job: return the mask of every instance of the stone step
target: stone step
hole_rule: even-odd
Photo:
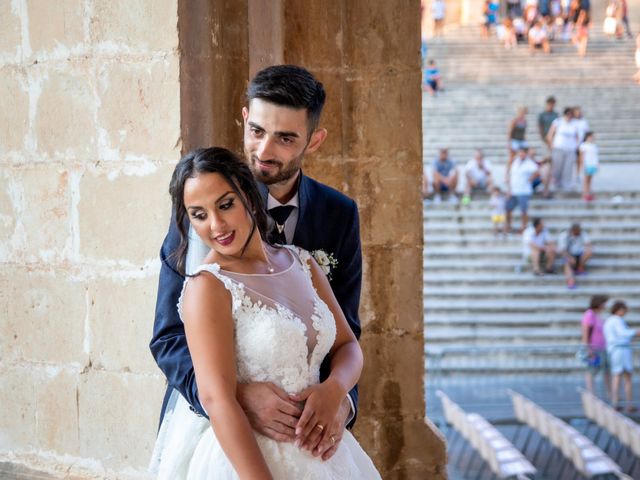
[[[512,326],[503,328],[491,327],[483,325],[462,327],[457,325],[453,327],[432,327],[425,330],[425,341],[436,347],[438,343],[464,343],[476,345],[489,344],[497,342],[508,342],[515,338],[526,338],[528,342],[543,343],[549,342],[568,343],[580,338],[580,330],[573,327],[557,328],[541,327],[537,328]]]
[[[461,286],[457,287],[449,286],[442,287],[428,286],[423,289],[423,297],[426,304],[432,299],[436,300],[450,298],[455,300],[462,299],[466,300],[485,299],[493,299],[497,301],[503,299],[534,299],[560,297],[565,298],[584,298],[588,296],[602,294],[607,295],[612,298],[640,298],[640,284],[634,285],[587,285],[580,283],[579,289],[569,291],[556,285],[523,285],[495,286],[491,285],[479,286]],[[578,281],[582,280],[583,276],[578,276]]]
[[[574,312],[581,314],[585,309],[585,297],[577,298],[567,295],[567,298],[545,298],[543,302],[539,299],[533,301],[530,299],[505,299],[497,302],[492,299],[481,299],[477,300],[457,299],[454,303],[450,300],[429,299],[425,301],[424,312],[426,316],[431,312],[438,313],[453,312],[488,313],[496,311],[525,313],[534,311],[539,312],[551,313],[556,312]],[[638,309],[640,306],[640,299],[631,298],[625,300],[630,309]]]
[[[438,260],[430,259],[423,261],[423,267],[425,271],[433,274],[437,274],[443,272],[465,272],[472,275],[478,272],[484,273],[497,272],[513,272],[517,270],[523,269],[523,264],[522,259],[514,256],[513,258],[489,259],[491,260],[477,259],[466,260],[465,262],[456,262],[450,259]],[[617,259],[596,257],[589,261],[589,270],[595,272],[611,273],[616,272],[637,272],[640,268],[640,259]],[[530,271],[526,271],[528,267],[520,274],[534,276]]]
[[[586,300],[581,311],[573,312],[557,312],[551,315],[547,312],[532,311],[524,313],[506,313],[499,310],[492,312],[462,313],[450,312],[446,314],[428,311],[424,319],[425,333],[431,328],[445,325],[502,327],[506,328],[512,326],[521,327],[525,326],[534,327],[555,327],[572,326],[577,332],[580,328],[580,323],[583,313],[588,305]],[[629,325],[640,325],[640,312],[630,311],[625,318]]]
[[[521,246],[521,240],[516,237],[507,237],[507,239],[492,234],[468,236],[444,235],[437,235],[431,232],[424,238],[424,254],[429,256],[432,252],[436,253],[438,248],[454,246],[458,248],[464,248],[468,247],[477,248],[490,244],[515,245]],[[609,246],[640,246],[640,240],[637,235],[631,234],[620,234],[619,238],[615,236],[593,235],[589,235],[594,245]]]
[[[545,206],[545,218],[549,219],[568,218],[579,220],[601,220],[606,223],[640,219],[640,209],[637,205],[637,201],[632,202],[636,205],[627,206],[624,202],[617,204],[608,203],[593,206],[582,203],[583,208],[576,207],[568,211],[556,207],[553,200],[542,202],[530,202],[530,209],[542,210]],[[458,208],[445,208],[447,203],[424,209],[424,218],[427,226],[432,219],[437,220],[453,218],[457,221],[486,220],[487,213],[490,213],[491,209],[488,198],[484,202],[484,209],[480,209],[483,205],[479,201],[473,202],[476,208],[472,209],[465,206]],[[635,224],[640,227],[640,222]]]
[[[425,270],[423,277],[424,288],[459,286],[501,286],[506,285],[514,287],[523,286],[537,291],[540,286],[549,285],[564,286],[564,277],[560,275],[550,275],[542,277],[532,277],[526,274],[510,272],[476,272],[472,275],[465,273],[433,273]],[[640,272],[617,272],[609,273],[594,271],[590,271],[585,275],[580,276],[580,290],[584,286],[591,286],[615,289],[615,288],[629,285],[640,286]]]
[[[428,264],[433,260],[437,261],[446,260],[456,264],[463,263],[480,258],[484,260],[499,260],[503,258],[509,258],[518,259],[522,258],[522,246],[513,245],[490,244],[483,247],[445,248],[441,248],[436,251],[432,251],[426,250],[422,262]],[[640,245],[628,247],[608,246],[602,246],[594,245],[593,250],[593,260],[634,259],[640,261]]]
[[[465,221],[447,223],[440,221],[428,221],[423,224],[425,239],[433,232],[435,234],[457,234],[462,236],[470,234],[486,233],[491,232],[491,223],[488,214],[486,219],[469,219]],[[638,225],[633,223],[621,224],[601,224],[596,222],[586,221],[582,221],[581,224],[583,229],[591,235],[607,234],[612,235],[619,233],[632,233],[638,231]],[[529,210],[529,219],[533,218],[540,214],[544,220],[545,225],[552,234],[556,234],[567,228],[572,221],[572,217],[554,219],[546,216],[546,212],[538,212],[533,209]],[[514,226],[519,225],[520,215],[513,215],[513,222]],[[512,234],[509,238],[521,238],[519,234]]]

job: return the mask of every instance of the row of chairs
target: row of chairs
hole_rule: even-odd
[[[520,422],[526,424],[546,438],[573,464],[577,471],[589,478],[599,475],[612,474],[621,479],[630,479],[612,459],[589,439],[570,425],[551,414],[527,398],[517,392],[509,391],[511,398],[516,419]]]
[[[527,474],[536,474],[536,469],[513,444],[509,441],[491,424],[478,414],[465,412],[459,405],[454,402],[442,391],[438,391],[437,394],[441,400],[446,421],[454,427],[471,445],[480,455],[499,478],[516,478],[520,480],[528,479]]]
[[[627,446],[632,451],[634,455],[640,457],[640,425],[618,412],[613,408],[602,400],[591,393],[583,389],[579,389],[581,397],[584,413],[587,418],[609,432],[609,434],[617,438],[622,444]]]

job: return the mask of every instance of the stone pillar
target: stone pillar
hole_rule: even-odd
[[[180,59],[181,125],[182,154],[196,148],[218,145],[240,152],[242,148],[242,126],[241,109],[244,104],[244,97],[249,75],[248,9],[246,0],[237,0],[233,2],[205,0],[178,0],[179,11],[178,24],[181,54]]]
[[[367,2],[353,2],[346,0],[319,0],[312,2],[285,1],[284,62],[304,65],[323,82],[327,91],[327,103],[321,122],[328,130],[328,139],[317,153],[305,159],[304,172],[352,196],[360,206],[364,269],[361,319],[364,332],[361,341],[365,355],[365,369],[360,382],[360,414],[355,430],[356,436],[372,457],[385,478],[446,478],[446,457],[444,440],[434,426],[425,424],[422,276],[422,253],[423,245],[421,188],[422,156],[420,44],[420,1],[374,0]]]

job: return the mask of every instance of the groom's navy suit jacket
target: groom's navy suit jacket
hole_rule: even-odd
[[[361,286],[362,268],[358,210],[355,202],[340,192],[301,174],[299,186],[299,213],[293,240],[293,244],[309,251],[322,250],[337,260],[337,266],[332,270],[330,283],[333,291],[355,336],[359,339],[361,330],[358,314]],[[158,365],[168,379],[168,387],[161,413],[162,419],[170,392],[176,388],[197,412],[206,415],[198,399],[194,368],[188,348],[183,324],[178,315],[177,304],[183,286],[184,278],[176,269],[175,261],[171,256],[180,243],[180,236],[173,219],[160,251],[161,267],[153,333],[150,349]],[[321,381],[328,376],[329,362],[325,358],[321,371]],[[349,394],[357,411],[358,392],[356,386]],[[266,205],[268,191],[264,185],[259,184]],[[350,426],[356,421],[354,416]]]

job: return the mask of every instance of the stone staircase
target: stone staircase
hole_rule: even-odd
[[[559,112],[565,106],[581,105],[600,146],[601,172],[594,181],[596,201],[587,205],[577,195],[567,195],[551,200],[534,198],[530,207],[530,217],[541,216],[554,237],[574,221],[580,221],[594,242],[594,256],[587,275],[579,277],[577,290],[567,290],[560,267],[557,274],[535,277],[528,266],[523,267],[521,237],[512,234],[505,240],[493,236],[487,199],[480,197],[467,206],[424,203],[424,266],[425,350],[429,356],[446,347],[463,347],[455,354],[464,357],[464,348],[506,345],[563,345],[580,343],[580,318],[592,294],[601,293],[626,300],[631,309],[627,317],[630,324],[640,327],[640,86],[633,84],[635,41],[608,39],[601,32],[605,2],[592,1],[594,21],[587,57],[580,59],[571,43],[554,42],[552,55],[530,54],[526,45],[519,45],[516,50],[506,50],[494,39],[482,41],[477,27],[462,27],[447,31],[444,39],[428,43],[428,58],[434,58],[442,72],[446,91],[437,97],[423,96],[423,110],[425,170],[429,171],[438,148],[447,146],[460,167],[472,156],[475,148],[481,147],[494,166],[494,178],[502,184],[507,156],[507,126],[519,105],[529,108],[527,140],[541,155],[545,152],[537,130],[537,116],[549,94],[556,97]],[[637,32],[640,26],[640,0],[630,2],[632,31]],[[500,370],[506,360],[497,358],[493,367],[483,368],[484,373]],[[520,225],[516,214],[513,225]]]

